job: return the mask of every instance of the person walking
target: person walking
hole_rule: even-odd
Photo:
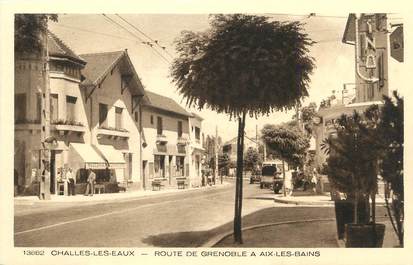
[[[287,196],[291,196],[293,191],[292,176],[292,172],[291,170],[287,170],[285,173],[285,182],[284,182],[286,194]]]
[[[314,168],[311,181],[312,185],[312,189],[315,194],[316,192],[317,188],[316,190],[318,180],[317,179],[317,173],[315,169]]]
[[[89,169],[89,174],[87,180],[87,185],[86,189],[85,196],[90,195],[88,196],[93,196],[94,192],[94,186],[96,178],[96,174],[92,171],[94,170]]]
[[[74,196],[75,194],[75,180],[73,176],[72,170],[70,167],[66,173],[66,180],[68,184],[68,196]]]

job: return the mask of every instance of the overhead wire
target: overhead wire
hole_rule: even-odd
[[[111,18],[105,14],[102,14],[102,16],[108,20],[111,23],[121,28],[127,32],[131,35],[138,39],[142,44],[145,44],[153,50],[156,54],[162,58],[165,62],[170,63],[170,61],[157,50],[152,47],[153,46],[147,45],[147,42],[145,41],[140,37],[136,34],[131,31],[122,25]]]
[[[167,51],[167,50],[165,46],[160,45],[159,41],[150,37],[149,35],[144,32],[135,25],[130,22],[118,14],[114,14],[118,17],[123,21],[136,30],[144,36],[149,39],[149,40],[160,48],[167,54],[172,58],[174,57]]]

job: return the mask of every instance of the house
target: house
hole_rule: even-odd
[[[67,170],[71,168],[76,178],[76,193],[83,193],[85,189],[88,169],[95,170],[97,183],[101,184],[107,192],[116,191],[118,184],[139,188],[141,184],[141,136],[140,117],[141,105],[146,99],[143,87],[126,51],[76,55],[60,38],[48,31],[50,102],[50,137],[55,140],[48,144],[50,164],[50,194],[65,194],[67,190],[64,183]],[[39,193],[41,172],[41,150],[43,146],[41,133],[42,105],[46,101],[42,100],[45,83],[41,58],[33,54],[16,54],[15,61],[15,148],[14,171],[17,195],[33,195]]]
[[[83,81],[80,85],[83,95],[84,104],[87,114],[89,137],[87,141],[92,147],[104,160],[104,164],[93,165],[96,174],[97,182],[114,183],[125,185],[129,188],[140,189],[142,185],[141,172],[141,131],[140,127],[141,115],[141,103],[147,100],[143,86],[137,74],[126,50],[112,52],[94,53],[81,55],[87,62],[82,74]],[[79,166],[84,162],[88,164],[88,153],[81,150],[74,144],[73,149],[82,157],[83,161]],[[81,174],[78,180],[81,183],[86,182],[86,174]]]
[[[142,139],[143,143],[142,160],[143,185],[145,189],[150,189],[154,179],[161,180],[165,186],[177,186],[177,179],[187,179],[190,181],[190,159],[189,118],[193,116],[172,99],[146,90],[147,101],[142,104]]]
[[[205,154],[204,141],[204,137],[202,137],[203,133],[202,128],[202,124],[203,118],[199,115],[192,112],[192,117],[189,117],[189,129],[190,133],[189,156],[190,171],[191,185],[194,186],[202,186],[202,160]]]
[[[86,61],[75,53],[56,36],[48,31],[49,58],[50,101],[50,135],[57,139],[50,148],[50,193],[58,193],[58,183],[62,178],[63,172],[70,160],[69,147],[71,143],[85,144],[90,136],[88,128],[89,124],[84,103],[84,94],[79,85],[81,81],[81,70],[86,66]],[[39,189],[41,158],[41,134],[42,88],[44,87],[43,66],[41,59],[33,54],[16,54],[15,61],[15,137],[14,170],[17,187],[17,195],[29,195],[36,194]]]
[[[222,151],[223,153],[228,155],[230,161],[229,165],[229,175],[235,175],[235,171],[237,158],[237,141],[238,137],[235,137],[230,140],[222,144]],[[257,149],[258,143],[254,140],[245,135],[244,138],[244,154],[249,147],[256,149]]]

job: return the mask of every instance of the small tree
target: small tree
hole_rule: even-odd
[[[375,195],[377,191],[377,180],[379,152],[375,126],[377,123],[377,105],[367,111],[364,119],[356,110],[351,116],[343,115],[337,120],[336,129],[336,135],[328,137],[325,142],[324,148],[329,153],[326,170],[329,180],[336,189],[347,194],[349,196],[354,199],[354,220],[357,224],[359,220],[358,204],[360,200],[367,203],[370,195],[372,198],[372,222],[375,223]]]
[[[400,246],[404,246],[404,185],[403,176],[404,168],[403,164],[404,136],[404,100],[395,91],[394,93],[395,103],[388,97],[384,97],[384,105],[381,110],[380,121],[378,128],[379,133],[377,139],[380,139],[382,143],[382,162],[380,166],[381,170],[381,174],[383,178],[390,187],[393,194],[391,204],[389,201],[389,192],[385,193],[386,204],[391,222],[399,240]]]
[[[245,169],[251,171],[255,171],[257,168],[262,162],[261,156],[260,155],[256,149],[252,147],[249,147],[246,152],[244,156],[244,163]]]
[[[309,147],[309,140],[295,125],[295,123],[288,123],[280,125],[270,125],[268,124],[264,126],[261,132],[264,143],[269,147],[269,153],[273,153],[277,157],[281,159],[294,167],[298,167],[302,168],[306,159],[306,152]],[[283,170],[283,177],[285,182],[285,170]],[[284,188],[284,197],[286,194]]]
[[[241,224],[242,198],[242,181],[244,138],[245,123],[247,114],[251,117],[256,117],[261,114],[267,114],[275,110],[283,110],[290,109],[297,105],[301,98],[308,95],[307,88],[314,65],[313,60],[308,54],[308,48],[312,43],[306,34],[302,32],[302,25],[298,22],[287,22],[269,21],[267,17],[239,14],[230,15],[214,15],[210,17],[210,30],[198,33],[184,30],[176,43],[176,49],[179,57],[174,60],[171,70],[172,77],[180,92],[186,99],[189,106],[194,104],[200,109],[207,107],[220,113],[226,113],[233,117],[238,118],[237,163],[237,174],[235,196],[234,231],[234,239],[236,243],[242,243]]]

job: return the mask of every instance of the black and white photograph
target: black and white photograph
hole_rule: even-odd
[[[228,258],[266,258],[277,264],[277,257],[300,263],[323,256],[323,250],[354,251],[369,248],[378,253],[401,251],[412,244],[405,234],[405,187],[404,164],[410,163],[405,153],[404,100],[408,97],[405,57],[406,14],[386,11],[357,13],[334,10],[327,12],[278,11],[273,8],[266,12],[139,12],[136,8],[128,12],[106,11],[86,12],[12,12],[12,50],[11,80],[9,110],[11,138],[1,140],[9,142],[10,169],[4,178],[10,178],[11,246],[24,256],[41,255],[64,259],[70,264],[71,256],[137,256],[167,259],[179,256],[206,257],[229,262]]]

